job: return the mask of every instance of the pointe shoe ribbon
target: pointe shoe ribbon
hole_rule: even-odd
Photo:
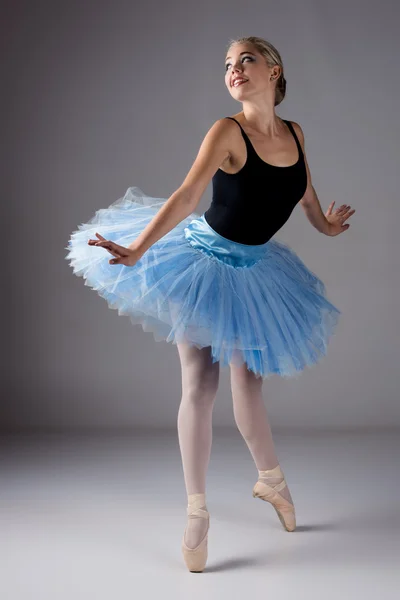
[[[265,471],[259,471],[260,476],[253,489],[253,497],[259,498],[272,504],[284,528],[288,531],[294,531],[296,527],[295,509],[292,503],[291,503],[278,493],[287,485],[283,473],[279,465],[273,469]],[[283,478],[282,482],[269,484],[264,481],[273,478]]]
[[[210,524],[209,512],[204,507],[204,494],[191,494],[188,498],[187,514],[189,518],[192,517],[199,517],[207,519],[208,521],[207,531],[202,541],[194,548],[189,548],[185,543],[185,537],[186,529],[183,537],[181,546],[183,555],[187,568],[192,572],[202,572],[204,569],[207,561],[208,553],[208,531]]]

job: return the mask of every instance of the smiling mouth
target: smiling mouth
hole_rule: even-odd
[[[236,88],[247,82],[249,80],[239,80],[241,81],[234,82],[231,86]]]

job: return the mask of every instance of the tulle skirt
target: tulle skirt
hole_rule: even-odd
[[[135,240],[167,200],[148,196],[136,187],[130,187],[124,196],[105,209],[98,210],[90,221],[80,225],[69,238],[66,257],[75,274],[107,301],[109,307],[130,318],[132,324],[140,324],[144,331],[152,332],[156,341],[163,340],[174,344],[185,342],[199,348],[210,347],[213,362],[219,361],[221,365],[246,363],[247,368],[263,379],[275,374],[291,378],[316,363],[326,354],[328,341],[334,333],[341,311],[328,300],[323,282],[309,269],[289,246],[274,239],[260,245],[248,245],[228,240],[213,230],[202,215],[193,212],[148,249],[133,267],[108,263],[112,256],[105,248],[87,245],[89,238],[96,239],[95,233],[126,247]]]

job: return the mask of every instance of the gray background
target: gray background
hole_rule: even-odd
[[[64,256],[69,234],[94,214],[123,195],[128,186],[137,186],[154,197],[168,197],[183,180],[209,127],[219,118],[239,111],[242,106],[231,99],[224,85],[224,55],[229,38],[244,35],[258,35],[272,42],[282,54],[288,86],[286,98],[277,110],[278,116],[299,122],[303,129],[313,182],[324,212],[333,199],[357,209],[348,232],[330,239],[313,229],[299,205],[277,237],[289,244],[326,283],[329,297],[344,313],[325,360],[292,382],[275,376],[264,383],[264,395],[274,427],[329,428],[399,426],[400,410],[397,392],[399,345],[399,216],[398,173],[399,141],[398,97],[398,6],[393,2],[252,1],[150,2],[9,2],[5,4],[3,27],[3,139],[5,143],[2,207],[3,239],[7,243],[3,292],[3,387],[1,427],[7,431],[137,427],[175,427],[181,389],[179,357],[175,346],[159,341],[107,307],[106,302],[74,275]],[[228,367],[222,369],[214,417],[215,425],[233,426]],[[210,185],[196,211],[203,212],[210,203]]]

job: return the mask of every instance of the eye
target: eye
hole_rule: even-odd
[[[247,59],[249,59],[252,63],[255,59],[251,56],[246,56],[242,57],[242,62]],[[231,63],[226,63],[225,68],[225,72],[227,71],[228,67]]]

